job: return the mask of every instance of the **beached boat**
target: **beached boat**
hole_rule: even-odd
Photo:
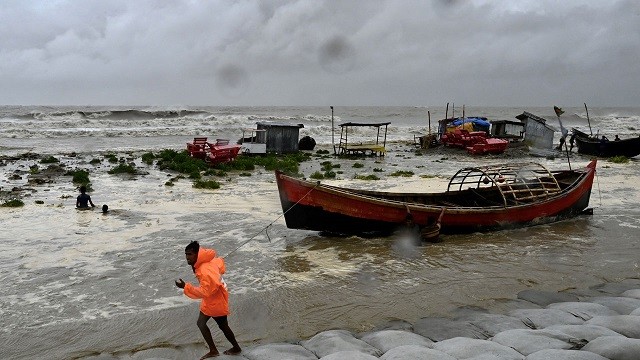
[[[423,227],[431,227],[440,220],[439,232],[445,234],[487,231],[527,226],[555,221],[577,215],[588,207],[597,161],[593,159],[585,168],[550,172],[540,164],[533,163],[464,168],[456,173],[449,182],[447,191],[440,193],[397,193],[343,188],[292,177],[276,171],[276,179],[285,220],[289,228],[312,230],[335,234],[374,235],[390,234],[400,227],[409,211],[412,215],[415,223]]]
[[[574,128],[572,131],[573,132],[572,137],[575,142],[578,149],[578,153],[603,157],[625,156],[629,158],[640,155],[640,136],[636,137],[616,140],[591,136]]]

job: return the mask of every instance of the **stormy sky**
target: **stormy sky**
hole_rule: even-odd
[[[202,1],[192,0],[95,0],[55,1],[3,0],[0,9],[0,104],[9,105],[405,105],[428,106],[452,102],[477,106],[544,106],[557,103],[579,106],[584,102],[597,106],[640,106],[640,0],[271,0]]]

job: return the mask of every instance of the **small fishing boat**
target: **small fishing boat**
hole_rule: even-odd
[[[577,129],[573,128],[572,131],[572,136],[570,140],[574,140],[578,149],[578,153],[583,154],[604,157],[624,156],[628,158],[634,157],[640,154],[640,136],[631,138],[619,139],[617,140],[600,137],[591,136]]]
[[[597,160],[593,160],[581,169],[552,171],[537,163],[514,164],[480,167],[470,167],[459,170],[450,180],[446,191],[439,193],[399,193],[343,188],[292,177],[276,170],[275,174],[286,225],[290,228],[312,230],[332,234],[355,235],[389,235],[402,225],[407,213],[412,213],[414,222],[431,234],[446,234],[488,231],[529,226],[569,218],[581,213],[588,206],[596,167]]]

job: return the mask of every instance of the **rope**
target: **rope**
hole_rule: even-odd
[[[596,184],[597,182],[598,188],[599,199],[600,205],[598,206],[602,207],[602,202],[600,186],[598,173],[595,168],[594,170],[596,179]]]
[[[314,190],[320,185],[319,180],[313,188],[312,188],[302,197],[294,204],[292,206],[277,217],[274,220],[264,227],[249,239],[243,242],[237,247],[233,250],[221,258],[226,258],[232,254],[251,241],[261,233],[264,231],[267,237],[271,243],[271,240],[268,234],[267,229],[283,216],[297,205],[304,199]]]

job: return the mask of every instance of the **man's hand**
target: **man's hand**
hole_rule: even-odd
[[[181,279],[177,280],[179,281],[175,281],[176,286],[179,288],[184,289],[185,285],[186,285],[184,281]]]

